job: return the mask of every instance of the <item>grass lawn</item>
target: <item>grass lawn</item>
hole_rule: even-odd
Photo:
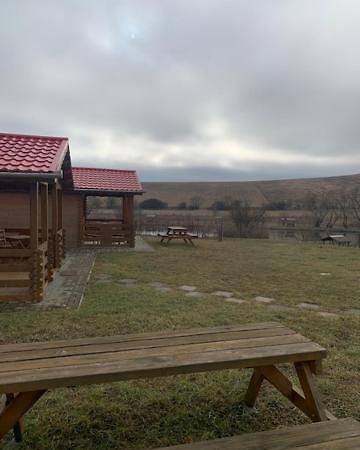
[[[68,338],[265,321],[279,321],[322,344],[330,352],[324,363],[324,373],[318,380],[325,404],[332,413],[339,417],[352,416],[360,420],[360,316],[348,313],[348,309],[359,308],[360,249],[323,247],[298,243],[252,240],[225,240],[224,242],[198,241],[195,248],[174,242],[163,248],[157,241],[151,241],[156,251],[152,253],[110,253],[99,255],[80,310],[63,310],[47,312],[14,312],[0,314],[0,341],[4,343],[59,338]],[[252,371],[231,371],[208,373],[56,390],[45,395],[27,417],[25,441],[19,448],[37,450],[69,450],[142,449],[267,429],[308,421],[266,383],[259,396],[256,412],[247,412],[241,401]],[[299,308],[301,302],[316,303],[321,311],[338,313],[340,317],[322,318],[313,311]],[[218,290],[232,291],[235,297],[248,301],[242,304],[229,303],[209,293]],[[199,298],[189,298],[177,288],[183,284],[196,286],[198,291],[209,294]],[[272,297],[276,305],[292,307],[288,309],[276,308],[254,302],[254,296]],[[173,289],[163,293],[148,284],[156,280]],[[137,279],[135,287],[126,287],[118,281],[125,278]],[[100,282],[102,275],[108,276],[107,282]]]

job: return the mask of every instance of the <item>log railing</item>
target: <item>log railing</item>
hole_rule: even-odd
[[[0,302],[31,302],[33,303],[42,301],[45,287],[48,282],[52,280],[54,269],[60,267],[62,258],[64,257],[64,235],[63,230],[59,230],[54,236],[49,232],[48,240],[39,244],[35,250],[30,248],[0,248]],[[28,229],[8,229],[7,232],[23,234],[30,234]]]
[[[95,221],[85,221],[82,232],[82,240],[81,238],[82,245],[89,246],[93,246],[108,247],[124,245],[131,247],[134,247],[134,226],[130,224],[126,224],[116,221],[107,222]]]
[[[29,249],[20,249],[0,248],[0,302],[32,302],[32,272],[33,268],[32,257],[32,251]]]

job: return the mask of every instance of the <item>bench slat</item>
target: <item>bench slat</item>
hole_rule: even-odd
[[[352,419],[343,419],[341,420],[329,421],[297,426],[291,428],[281,429],[241,435],[228,438],[212,440],[180,445],[158,449],[155,450],[267,450],[294,450],[298,449],[305,450],[358,450],[360,447],[360,424]]]

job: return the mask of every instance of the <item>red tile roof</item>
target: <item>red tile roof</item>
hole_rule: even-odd
[[[68,146],[68,138],[62,137],[38,136],[4,133],[0,133],[0,172],[16,172],[39,173],[50,173],[60,171]]]
[[[130,170],[106,169],[73,167],[72,170],[74,185],[74,189],[77,190],[97,191],[110,192],[112,191],[117,192],[140,193],[144,192],[138,177],[136,171]]]

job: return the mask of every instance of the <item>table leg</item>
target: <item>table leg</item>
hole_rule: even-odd
[[[264,380],[265,379],[260,370],[256,369],[254,369],[254,371],[250,380],[248,388],[244,400],[247,406],[253,407],[254,405],[262,384]]]
[[[293,385],[291,381],[278,369],[274,366],[264,366],[255,369],[252,377],[245,397],[245,401],[249,406],[253,406],[264,378],[269,382],[281,393],[313,421],[322,421],[331,418],[331,414],[328,413],[321,402],[320,396],[316,388],[316,384],[313,375],[311,362],[303,362],[301,363],[295,363],[295,369],[299,379],[303,392]]]
[[[0,439],[5,436],[5,434],[13,428],[16,442],[20,442],[22,439],[22,419],[25,414],[45,392],[45,390],[41,390],[37,391],[23,392],[16,395],[12,394],[6,394],[7,399],[5,408],[3,410],[0,414]]]
[[[310,418],[314,421],[320,421],[327,420],[327,415],[323,404],[320,397],[313,374],[310,367],[308,363],[295,363],[295,368],[298,375],[299,380],[304,393],[304,396],[308,405],[308,407],[311,413],[311,417]]]

